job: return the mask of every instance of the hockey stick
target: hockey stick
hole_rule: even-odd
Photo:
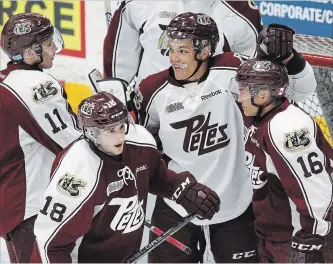
[[[162,243],[170,236],[177,232],[190,222],[196,217],[197,217],[197,214],[193,213],[184,217],[182,221],[177,224],[177,226],[171,228],[151,242],[141,249],[132,257],[127,260],[127,263],[132,263],[137,261],[150,252]]]
[[[106,23],[108,29],[110,23],[111,23],[112,16],[111,11],[111,7],[110,0],[104,0],[104,7],[105,9]]]
[[[192,252],[192,250],[187,246],[182,243],[174,238],[170,236],[165,240],[168,242],[179,249],[186,253],[188,255],[190,255]],[[155,226],[152,225],[146,221],[144,223],[146,227],[147,227],[155,234],[159,236],[163,234],[164,232]]]

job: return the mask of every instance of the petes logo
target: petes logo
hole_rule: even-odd
[[[287,151],[296,151],[307,148],[310,145],[311,141],[308,134],[310,133],[308,129],[307,128],[303,128],[303,129],[293,131],[293,132],[285,134],[284,147]]]
[[[135,187],[137,187],[136,184],[136,179],[133,173],[129,167],[127,166],[126,166],[122,169],[121,169],[117,172],[117,176],[121,178],[121,180],[113,182],[111,182],[108,186],[106,191],[108,196],[112,193],[118,191],[122,189],[124,185],[129,185],[129,182],[127,181],[134,181]]]
[[[85,102],[81,107],[81,109],[80,109],[83,114],[87,115],[91,115],[94,108],[95,108],[95,104],[93,103]]]
[[[230,140],[227,136],[226,131],[228,124],[220,125],[217,123],[213,124],[209,124],[211,113],[210,111],[207,117],[204,115],[199,115],[186,120],[181,121],[170,124],[171,127],[175,129],[181,129],[186,128],[183,146],[183,150],[188,153],[189,152],[198,151],[198,156],[206,154],[225,147],[229,144]]]
[[[198,15],[197,20],[198,23],[202,25],[208,25],[212,23],[212,22],[209,16],[205,15]]]
[[[269,71],[271,69],[277,68],[269,61],[257,61],[253,67],[254,70],[257,71],[262,72]]]
[[[246,165],[249,170],[252,184],[254,189],[259,189],[263,187],[267,182],[267,179],[261,179],[261,175],[262,175],[264,171],[260,170],[260,167],[256,166],[254,166],[255,156],[250,153],[246,151]]]
[[[67,196],[75,198],[80,196],[80,189],[85,188],[86,184],[86,182],[81,179],[76,178],[74,175],[69,175],[71,174],[67,173],[58,181],[57,190],[63,194],[67,195]]]
[[[31,23],[29,22],[24,22],[16,24],[13,31],[15,35],[24,35],[31,32]]]
[[[50,99],[56,95],[57,95],[58,91],[58,90],[54,85],[52,81],[47,81],[43,83],[41,83],[31,88],[32,89],[33,97],[34,102],[38,103],[42,103]]]
[[[123,230],[123,233],[129,233],[134,231],[140,228],[144,221],[145,214],[142,206],[143,204],[143,199],[139,202],[137,194],[135,196],[127,198],[118,198],[118,197],[111,199],[109,205],[113,205],[120,206],[117,212],[110,225],[111,229],[115,231],[119,231]]]

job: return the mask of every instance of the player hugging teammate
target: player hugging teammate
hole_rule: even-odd
[[[55,53],[61,49],[55,43],[63,44],[59,35],[48,19],[37,14],[17,15],[8,21],[2,33],[2,47],[11,59],[7,69],[1,72],[0,115],[2,122],[0,138],[2,152],[0,168],[0,184],[2,212],[0,217],[1,235],[6,238],[12,262],[126,262],[149,252],[149,262],[202,262],[205,246],[211,251],[216,262],[324,262],[323,251],[333,245],[326,245],[326,237],[330,230],[333,218],[332,205],[332,192],[333,152],[314,120],[288,99],[301,100],[314,90],[316,85],[312,68],[293,47],[293,30],[283,25],[271,24],[260,32],[257,42],[253,41],[247,48],[232,40],[232,27],[226,27],[226,32],[222,32],[223,20],[216,22],[207,14],[195,12],[160,12],[163,5],[155,9],[144,3],[145,16],[140,18],[142,28],[149,28],[156,14],[166,16],[168,23],[163,27],[163,42],[168,52],[157,58],[159,67],[140,69],[142,81],[133,97],[142,127],[133,122],[123,101],[108,92],[101,92],[80,102],[77,118],[68,108],[63,89],[55,79],[41,71],[52,66]],[[153,250],[138,252],[142,238],[148,191],[158,196],[151,223],[165,231],[188,219],[197,218],[180,229],[174,237],[191,248],[193,253],[187,255],[169,243],[163,243]],[[125,26],[131,23],[133,13],[124,13],[133,6],[140,6],[139,1],[122,1],[115,17],[122,18]],[[228,51],[238,49],[259,53],[255,59]],[[8,194],[11,185],[20,186],[20,200]],[[149,248],[160,239],[151,233]],[[108,38],[113,36],[115,19],[109,29]],[[134,76],[124,68],[120,72],[125,76]],[[35,194],[30,186],[40,184]],[[204,9],[218,17],[215,9]],[[159,140],[161,149],[157,149],[155,139]],[[124,86],[113,83],[111,89]],[[11,219],[3,217],[8,211]],[[116,56],[119,64],[124,59]],[[217,5],[217,1],[211,1],[211,6]],[[227,49],[228,38],[232,45]],[[112,73],[118,70],[107,67]],[[147,36],[142,29],[142,39]],[[104,56],[110,59],[105,49]]]

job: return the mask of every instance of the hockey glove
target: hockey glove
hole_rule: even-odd
[[[291,254],[289,258],[289,263],[325,263],[324,258],[322,252],[322,250],[326,244],[325,240],[322,236],[316,235],[310,235],[302,234],[299,230],[292,239],[292,249]]]
[[[180,183],[177,188],[173,195],[172,200],[179,204],[183,206],[185,210],[189,213],[196,213],[203,219],[211,219],[215,213],[219,211],[220,205],[220,200],[217,194],[212,190],[208,187],[204,185],[197,182],[194,177],[190,175],[186,177],[186,180]]]
[[[296,32],[294,30],[286,26],[278,24],[271,24],[266,28],[265,28],[259,33],[257,41],[257,49],[258,57],[263,58],[272,59],[281,62],[288,58],[292,55],[293,49],[293,36]]]

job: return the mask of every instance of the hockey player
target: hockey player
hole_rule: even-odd
[[[181,13],[188,12],[199,13],[204,13],[211,16],[216,22],[221,34],[220,40],[216,47],[216,54],[229,51],[233,51],[247,55],[251,57],[255,55],[256,47],[256,41],[258,34],[262,29],[261,19],[258,7],[251,1],[219,1],[215,0],[195,1],[191,0],[179,1],[145,1],[139,0],[127,1],[120,1],[120,5],[114,14],[104,42],[104,70],[107,77],[115,77],[123,79],[129,82],[138,74],[137,86],[143,78],[166,69],[169,65],[166,27],[174,17]]]
[[[239,68],[236,77],[230,82],[230,90],[236,94],[244,112],[247,131],[246,138],[246,159],[254,190],[253,205],[255,217],[255,230],[259,240],[259,251],[260,261],[266,263],[274,262],[307,263],[313,263],[324,262],[322,251],[325,246],[325,236],[329,233],[333,219],[332,194],[333,187],[331,175],[333,171],[333,151],[316,122],[304,111],[288,101],[285,95],[289,82],[286,69],[280,63],[261,59],[252,59],[242,64]]]
[[[171,199],[180,204],[190,213],[197,213],[205,219],[210,219],[219,209],[220,202],[216,193],[209,188],[197,182],[189,172],[176,173],[167,169],[156,146],[155,140],[145,128],[133,124],[126,108],[120,100],[107,92],[101,92],[82,101],[79,106],[78,117],[78,124],[83,130],[83,135],[59,155],[53,165],[52,179],[46,190],[44,197],[45,204],[36,221],[35,230],[39,250],[43,263],[92,262],[96,263],[124,262],[139,250],[143,232],[143,225],[148,191]]]
[[[61,50],[63,42],[60,34],[46,17],[38,14],[25,13],[13,16],[4,25],[1,35],[1,47],[11,60],[8,64],[6,69],[0,71],[0,206],[0,234],[6,241],[11,262],[27,263],[30,259],[34,239],[33,230],[33,223],[42,204],[41,198],[49,180],[49,176],[53,160],[60,151],[79,136],[80,132],[76,128],[75,116],[66,100],[66,95],[62,87],[55,78],[43,72],[43,69],[47,69],[52,67],[55,54]]]
[[[237,105],[227,92],[230,80],[235,76],[237,68],[241,62],[242,58],[239,54],[227,53],[212,57],[220,38],[217,26],[211,17],[201,13],[184,13],[174,18],[167,27],[167,32],[169,39],[169,56],[171,68],[150,76],[141,82],[140,89],[143,98],[140,113],[144,125],[154,135],[159,137],[163,146],[163,150],[169,162],[167,167],[177,172],[189,171],[208,186],[215,189],[221,199],[221,211],[210,220],[195,220],[174,236],[188,245],[193,249],[193,254],[189,256],[181,254],[164,243],[149,255],[149,262],[198,262],[202,256],[202,252],[197,249],[197,245],[202,236],[201,226],[209,225],[210,236],[206,235],[207,239],[216,262],[256,262],[256,239],[253,228],[253,218],[252,209],[250,205],[252,197],[252,188],[245,162],[243,119]],[[179,215],[184,215],[185,211],[178,205],[172,202],[158,198],[155,207],[152,218],[152,224],[158,224],[162,229],[178,222]],[[298,85],[315,85],[314,76],[304,77],[303,73],[308,65],[298,53],[292,50],[292,41],[286,51],[284,62],[290,71],[294,73],[293,79],[300,75],[305,78],[306,84],[298,79]],[[279,28],[283,34],[291,33],[287,29]],[[279,49],[275,51],[275,56],[280,57]],[[265,42],[270,43],[264,38]]]

